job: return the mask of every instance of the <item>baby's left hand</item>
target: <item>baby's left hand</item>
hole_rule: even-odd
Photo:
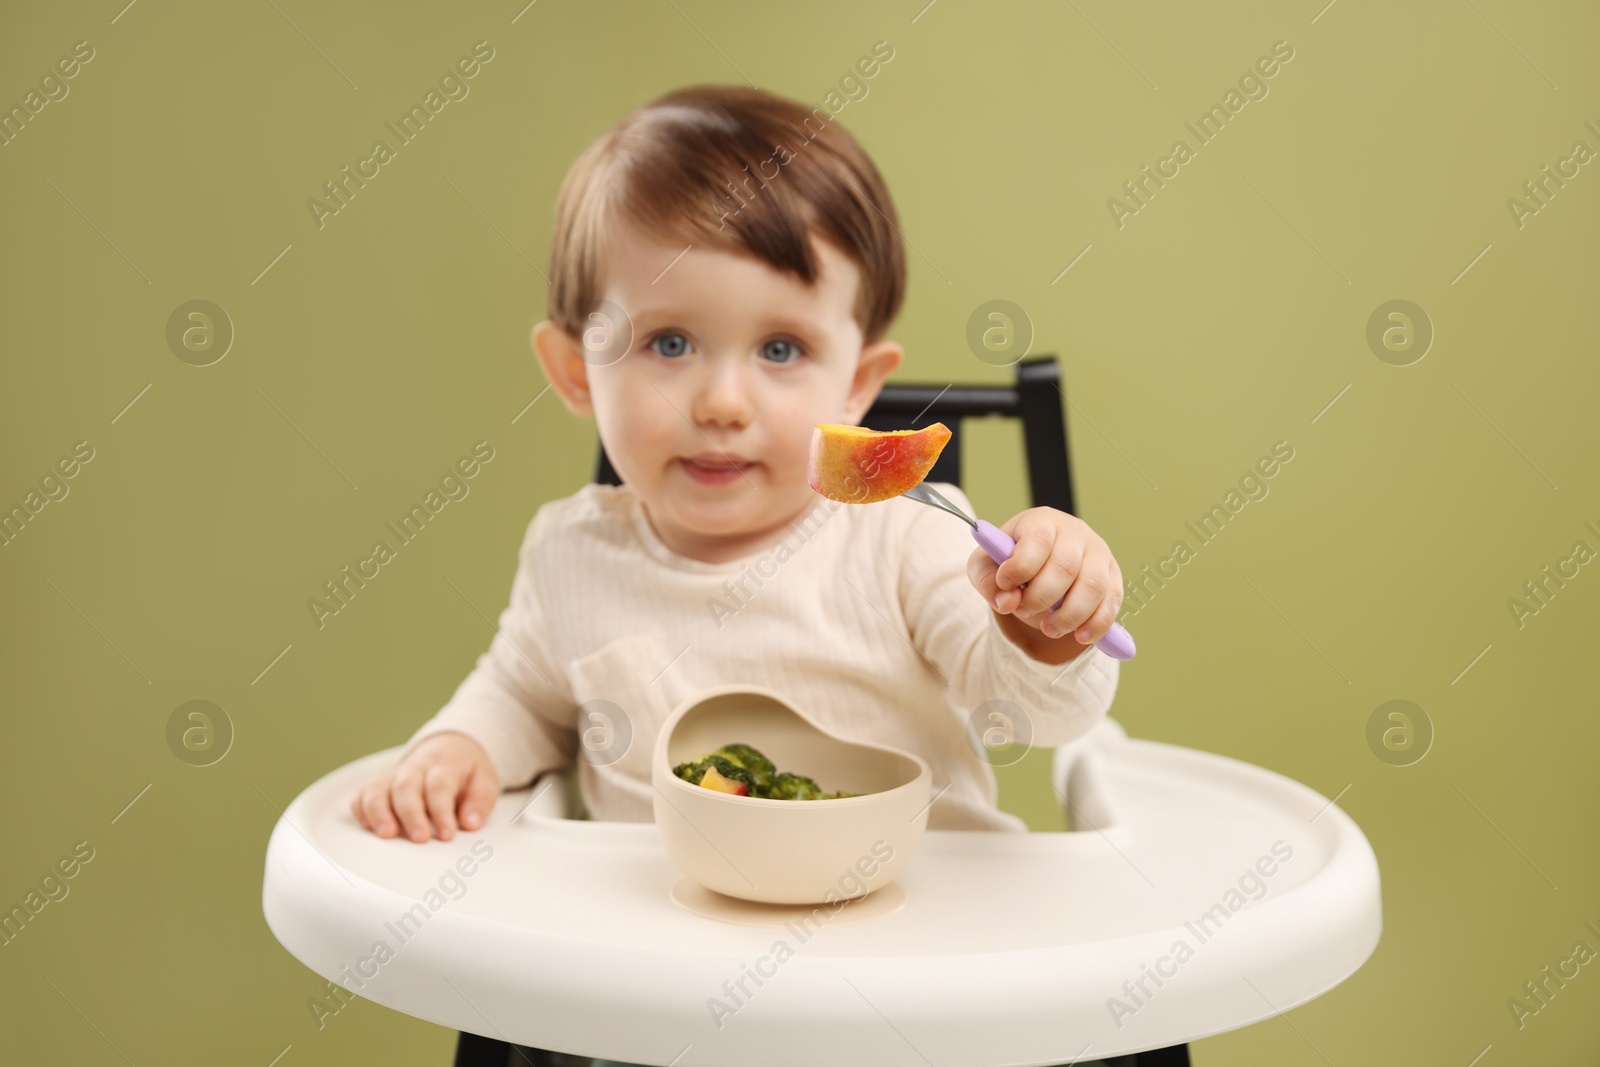
[[[1037,507],[1021,512],[999,527],[1017,543],[1012,556],[998,565],[979,547],[969,559],[968,574],[974,586],[998,613],[1011,615],[1052,639],[1071,632],[1082,645],[1090,645],[1108,633],[1123,600],[1122,574],[1106,542],[1080,519],[1051,507]],[[1049,610],[1064,593],[1069,594],[1058,610]]]

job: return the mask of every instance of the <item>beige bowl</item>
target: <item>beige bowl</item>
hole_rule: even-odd
[[[709,889],[732,897],[773,904],[809,904],[861,897],[892,882],[909,861],[926,829],[932,771],[921,757],[889,747],[845,740],[815,725],[770,688],[734,684],[706,691],[677,707],[658,734],[652,765],[654,817],[671,860],[690,878]],[[730,795],[692,784],[671,773],[674,766],[700,757],[728,743],[748,743],[772,760],[778,769],[811,776],[826,791],[864,794],[830,800],[794,801]]]

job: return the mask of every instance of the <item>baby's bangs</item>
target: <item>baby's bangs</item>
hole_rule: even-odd
[[[549,308],[552,319],[575,333],[598,301],[607,265],[601,261],[610,236],[621,225],[632,225],[666,244],[749,255],[812,286],[822,270],[811,239],[826,240],[861,269],[855,312],[867,342],[880,337],[899,309],[905,286],[905,260],[892,202],[877,169],[852,137],[823,112],[774,95],[734,86],[698,86],[670,93],[637,110],[584,153],[564,182],[552,242]]]
[[[754,256],[810,285],[816,281],[820,268],[809,239],[821,212],[808,196],[816,194],[811,176],[777,160],[806,150],[790,144],[783,153],[766,137],[717,112],[679,106],[641,112],[640,125],[628,133],[621,148],[618,209],[628,220],[666,243],[700,247]]]

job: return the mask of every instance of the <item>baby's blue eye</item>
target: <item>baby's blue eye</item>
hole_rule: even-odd
[[[687,340],[680,334],[668,333],[660,336],[653,341],[650,347],[663,356],[674,357],[684,354],[688,348]]]
[[[799,355],[799,350],[792,342],[782,339],[776,339],[766,343],[762,349],[762,354],[775,363],[787,363]]]

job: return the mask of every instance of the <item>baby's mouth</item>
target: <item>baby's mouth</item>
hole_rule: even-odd
[[[680,466],[690,478],[701,484],[718,485],[730,484],[740,480],[746,476],[746,471],[755,464],[749,461],[720,456],[682,457],[679,461]]]

